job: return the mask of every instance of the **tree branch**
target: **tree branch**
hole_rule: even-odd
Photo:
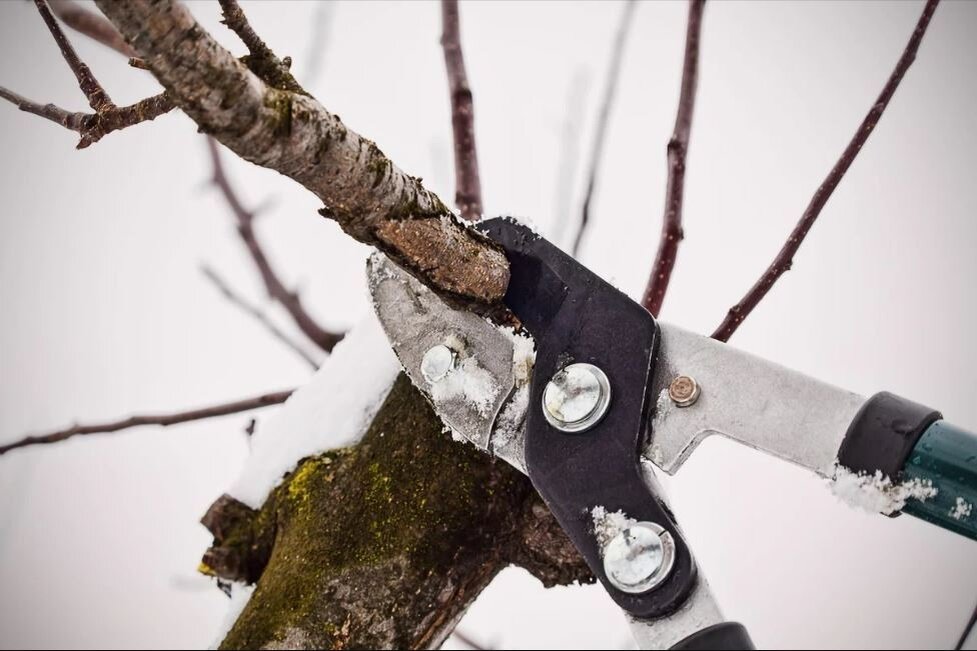
[[[589,223],[591,202],[595,191],[610,112],[614,101],[623,53],[636,4],[635,0],[628,0],[624,6],[609,61],[604,95],[598,117],[591,153],[587,186],[582,208],[579,228],[572,249],[572,256],[577,257],[582,240]]]
[[[455,201],[461,215],[465,219],[472,221],[479,219],[483,211],[474,127],[473,98],[466,73],[461,42],[459,19],[459,9],[457,0],[441,0],[443,33],[441,39],[450,91],[456,178],[456,192]]]
[[[725,342],[766,295],[778,279],[792,267],[793,258],[830,197],[874,129],[908,69],[915,59],[919,47],[939,0],[928,0],[904,51],[883,89],[839,159],[819,187],[781,250],[761,277],[738,303],[729,310],[725,318],[712,335],[715,339]]]
[[[138,55],[125,41],[111,23],[102,16],[83,7],[70,0],[49,0],[49,4],[52,11],[60,20],[73,29],[114,50],[130,58],[134,58]]]
[[[253,410],[282,403],[288,398],[293,390],[285,390],[203,408],[169,414],[149,415],[137,415],[124,419],[105,423],[85,425],[74,425],[68,428],[46,434],[28,436],[14,442],[0,446],[0,456],[15,449],[33,445],[57,443],[76,436],[116,432],[129,428],[147,425],[167,426]]]
[[[318,369],[318,363],[296,342],[289,337],[274,324],[265,313],[238,294],[210,267],[204,266],[200,269],[204,275],[231,304],[235,306],[261,324],[274,337],[295,353],[314,369]]]
[[[508,266],[503,254],[489,241],[454,218],[446,206],[417,179],[401,172],[373,143],[350,130],[312,97],[271,86],[225,50],[194,20],[186,7],[171,0],[131,0],[125,3],[97,0],[98,6],[139,53],[179,107],[207,132],[244,159],[287,175],[317,195],[325,205],[321,213],[337,221],[350,236],[377,247],[445,297],[475,308],[490,308],[501,300],[508,282]]]
[[[665,208],[659,245],[642,303],[647,310],[657,317],[661,309],[675,263],[679,244],[684,236],[682,225],[682,211],[686,154],[688,149],[698,77],[699,47],[704,0],[690,0],[689,5],[684,60],[679,103],[673,133],[667,147],[668,172]]]
[[[344,336],[340,333],[330,332],[319,325],[306,310],[298,294],[288,289],[281,281],[268,260],[254,230],[254,212],[246,209],[231,184],[224,167],[216,141],[211,137],[207,137],[207,144],[212,164],[213,173],[211,181],[221,191],[237,221],[238,231],[258,270],[269,297],[281,304],[290,315],[300,330],[312,341],[324,351],[329,352]]]
[[[79,58],[49,9],[43,0],[35,0],[35,4],[61,51],[64,58],[75,75],[95,113],[70,112],[53,104],[40,104],[0,86],[0,97],[16,105],[19,109],[55,122],[82,135],[77,148],[86,148],[108,134],[153,119],[172,110],[173,106],[167,93],[162,93],[128,106],[117,107],[86,65]]]

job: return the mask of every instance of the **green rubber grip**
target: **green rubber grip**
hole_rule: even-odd
[[[977,436],[940,420],[928,427],[913,449],[904,467],[902,480],[930,481],[937,491],[935,495],[924,500],[910,499],[901,511],[977,541]]]

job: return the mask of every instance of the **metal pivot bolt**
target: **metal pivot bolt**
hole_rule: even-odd
[[[421,372],[427,382],[432,384],[438,382],[448,375],[455,367],[457,360],[457,355],[454,350],[443,344],[438,344],[428,349],[424,355],[421,364]]]
[[[600,368],[588,363],[573,363],[557,372],[547,384],[543,393],[543,412],[548,424],[564,432],[582,432],[596,425],[606,413],[610,402],[611,393],[609,380],[606,375]]]
[[[668,393],[671,400],[679,407],[686,407],[690,406],[696,402],[700,395],[700,389],[695,379],[690,376],[683,375],[679,375],[672,380],[668,389]]]
[[[675,545],[671,534],[660,526],[651,522],[639,522],[624,529],[608,541],[603,550],[603,563],[605,574],[611,583],[621,591],[633,594],[648,592],[662,583],[669,576],[675,561]]]

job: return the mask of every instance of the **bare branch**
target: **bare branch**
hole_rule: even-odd
[[[237,0],[219,0],[224,18],[222,22],[238,36],[248,49],[250,54],[242,59],[249,69],[269,84],[278,89],[307,95],[306,91],[301,87],[289,71],[291,64],[290,56],[280,59],[257,34],[251,26]]]
[[[777,280],[792,267],[793,258],[828,200],[874,129],[908,69],[915,59],[919,47],[939,0],[928,0],[904,51],[883,89],[839,159],[819,187],[781,250],[762,276],[751,288],[739,303],[731,308],[723,321],[711,336],[717,340],[726,341],[765,296]]]
[[[270,334],[294,352],[314,369],[318,369],[318,363],[296,342],[291,339],[272,322],[265,312],[250,303],[231,288],[228,283],[209,267],[203,266],[200,270],[204,275],[221,293],[229,302],[257,321],[268,330]]]
[[[15,442],[0,446],[0,456],[15,449],[33,445],[57,443],[76,436],[116,432],[125,429],[147,425],[167,426],[248,411],[282,403],[289,397],[293,390],[285,390],[203,408],[169,414],[147,415],[137,415],[124,419],[105,423],[85,425],[74,425],[68,428],[46,434],[28,436]]]
[[[6,88],[0,87],[0,97],[16,105],[19,109],[55,122],[82,135],[76,148],[83,149],[96,142],[109,133],[152,120],[175,108],[166,92],[123,107],[116,106],[85,63],[81,61],[55,19],[44,0],[35,0],[38,9],[60,49],[64,58],[75,75],[95,113],[70,112],[53,104],[41,104],[28,99]],[[62,10],[68,5],[68,15],[77,18],[76,8],[89,16],[79,24],[99,35],[104,38],[108,27],[114,30],[110,23],[86,10],[82,10],[67,3],[58,3]],[[100,28],[94,28],[98,23],[94,19],[103,20]]]
[[[237,221],[238,231],[250,254],[260,274],[269,297],[281,304],[291,316],[301,331],[312,341],[324,351],[329,352],[342,338],[343,334],[330,332],[319,325],[305,309],[298,294],[286,288],[271,266],[257,237],[253,227],[254,213],[246,209],[232,186],[224,168],[217,144],[213,138],[207,137],[207,144],[211,159],[213,171],[212,182],[221,191]]]
[[[86,8],[80,6],[71,0],[49,0],[49,4],[52,11],[60,20],[73,29],[114,50],[129,58],[136,58],[136,52],[126,43],[124,39],[110,22],[102,16]]]
[[[77,148],[84,149],[110,133],[154,119],[175,108],[165,92],[128,106],[103,108],[101,113],[92,113],[70,112],[51,103],[41,104],[28,99],[4,87],[0,87],[0,97],[11,102],[21,110],[50,120],[82,135]]]
[[[686,154],[688,149],[698,77],[699,47],[704,0],[690,0],[689,7],[681,90],[673,133],[667,147],[668,174],[665,209],[659,245],[642,303],[648,311],[657,317],[660,312],[675,263],[679,244],[684,236],[682,225],[682,211]]]
[[[77,79],[79,86],[88,99],[90,107],[97,113],[114,107],[113,102],[86,64],[82,62],[61,29],[46,3],[45,0],[34,0],[41,15],[66,61]]]
[[[455,201],[461,215],[465,219],[472,221],[481,217],[483,208],[475,138],[473,99],[466,72],[461,44],[458,0],[441,0],[443,33],[441,39],[450,91],[456,175],[456,192]]]
[[[590,206],[596,186],[609,117],[613,103],[620,71],[622,57],[636,4],[634,0],[628,0],[623,8],[608,68],[604,95],[595,131],[590,160],[590,168],[585,196],[582,207],[579,229],[572,248],[572,256],[577,256],[585,232],[589,224]]]
[[[201,128],[244,159],[287,175],[318,196],[325,203],[321,214],[336,220],[346,233],[363,242],[374,245],[443,296],[474,309],[490,310],[504,295],[509,277],[506,257],[484,237],[452,217],[450,210],[417,179],[402,172],[371,142],[352,131],[314,99],[299,92],[282,91],[248,69],[198,24],[185,6],[172,0],[132,0],[122,3],[111,0],[95,0],[102,11],[134,47],[179,106]]]

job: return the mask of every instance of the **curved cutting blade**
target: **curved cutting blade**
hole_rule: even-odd
[[[420,282],[379,252],[369,258],[368,269],[369,288],[377,315],[394,351],[412,382],[433,404],[437,413],[449,428],[481,449],[490,451],[524,471],[521,427],[525,417],[525,402],[519,399],[528,380],[532,349],[531,340],[499,327],[470,312],[452,308]],[[421,372],[424,356],[430,349],[440,345],[446,346],[454,352],[454,364],[444,376],[432,381]],[[499,428],[501,435],[493,443],[493,435]]]

